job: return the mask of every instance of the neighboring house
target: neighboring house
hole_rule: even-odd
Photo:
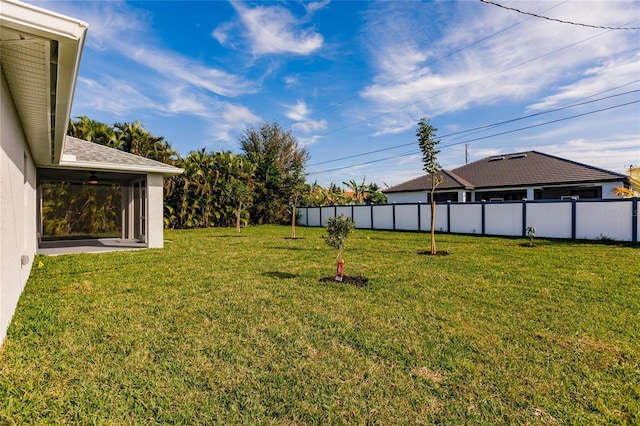
[[[611,189],[627,184],[627,179],[625,175],[601,169],[558,157],[534,151],[529,151],[488,157],[452,170],[442,170],[443,183],[437,187],[434,196],[436,201],[468,202],[479,201],[505,201],[526,199],[531,200],[573,198],[585,199],[594,198],[614,198],[611,194]],[[431,180],[427,174],[386,189],[382,191],[388,196],[388,203],[428,202]]]
[[[20,295],[28,278],[38,246],[41,223],[39,186],[41,182],[49,180],[80,182],[96,177],[119,183],[122,193],[123,237],[142,242],[145,247],[163,247],[163,177],[182,173],[181,169],[66,136],[81,55],[88,27],[86,23],[33,6],[10,0],[0,0],[0,291],[0,342],[3,341]]]

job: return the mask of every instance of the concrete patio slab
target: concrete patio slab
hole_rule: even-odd
[[[37,252],[37,254],[52,256],[56,255],[78,253],[95,253],[128,250],[135,250],[147,248],[147,244],[132,239],[112,238],[102,238],[100,239],[68,240],[60,240],[44,241],[40,242]]]

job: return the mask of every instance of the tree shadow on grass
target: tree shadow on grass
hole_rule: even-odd
[[[300,251],[310,251],[313,249],[301,247],[283,246],[270,246],[267,248],[275,250],[281,250]]]
[[[267,277],[281,279],[291,279],[296,278],[300,275],[285,272],[277,271],[267,271],[269,272],[264,272],[262,275]]]
[[[418,255],[435,256],[449,256],[450,254],[449,252],[445,251],[438,251],[434,254],[433,254],[429,251],[421,251],[417,253]]]
[[[342,281],[342,282],[334,280],[336,278],[332,276],[328,277],[323,277],[319,279],[319,282],[330,282],[353,285],[357,287],[364,287],[368,285],[368,278],[360,276],[350,276],[344,275]]]

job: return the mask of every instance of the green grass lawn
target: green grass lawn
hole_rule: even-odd
[[[0,423],[15,424],[378,424],[640,424],[640,253],[638,246],[539,240],[534,248],[526,247],[528,240],[448,235],[437,235],[438,249],[450,252],[449,257],[417,255],[429,247],[429,234],[357,230],[347,241],[345,274],[367,276],[367,288],[318,281],[335,273],[335,252],[323,244],[324,229],[297,228],[298,240],[287,239],[289,227],[265,226],[243,229],[239,237],[232,228],[165,232],[165,249],[36,258],[35,265],[0,353]]]

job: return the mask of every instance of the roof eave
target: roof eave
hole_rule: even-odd
[[[60,161],[59,166],[63,168],[82,170],[98,170],[117,173],[120,172],[145,173],[156,173],[161,174],[166,177],[182,174],[185,170],[183,169],[167,165],[163,166],[147,166],[127,165],[90,162],[72,162]]]
[[[3,0],[0,10],[0,25],[13,30],[26,33],[49,41],[57,42],[58,48],[56,83],[55,90],[53,94],[55,107],[54,111],[44,111],[43,114],[51,114],[49,134],[45,137],[27,141],[38,165],[54,165],[58,163],[61,157],[63,141],[67,131],[82,52],[88,27],[87,23],[31,5],[11,0]],[[42,107],[48,110],[48,105]]]

